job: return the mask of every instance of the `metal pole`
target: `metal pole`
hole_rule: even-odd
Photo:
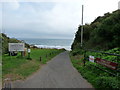
[[[82,18],[81,22],[82,20],[81,32],[81,48],[83,45],[83,16],[84,6],[82,4]]]

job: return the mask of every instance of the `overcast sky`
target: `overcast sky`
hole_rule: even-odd
[[[120,0],[1,0],[0,3],[0,27],[3,33],[4,31],[9,37],[20,38],[55,38],[64,39],[62,38],[69,39],[73,39],[76,31],[77,31],[77,27],[81,24],[81,15],[82,3],[84,6],[84,23],[89,23],[99,16],[103,16],[104,14],[105,13],[114,11],[118,9],[118,1]]]

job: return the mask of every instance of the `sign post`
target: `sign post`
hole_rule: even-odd
[[[28,51],[28,58],[26,58],[31,60],[30,55],[31,50],[29,48]]]
[[[89,55],[91,56],[89,56],[89,61],[94,63],[94,56]]]

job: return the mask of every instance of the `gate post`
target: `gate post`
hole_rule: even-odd
[[[83,63],[85,67],[86,59],[86,50],[84,50],[83,54],[84,52],[84,56]]]

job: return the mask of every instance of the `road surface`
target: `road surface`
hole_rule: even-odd
[[[28,78],[24,81],[16,81],[12,83],[12,88],[92,88],[92,85],[86,81],[72,65],[71,61],[70,60],[69,54],[66,50],[66,52],[61,53],[55,57],[45,65],[37,72]]]

